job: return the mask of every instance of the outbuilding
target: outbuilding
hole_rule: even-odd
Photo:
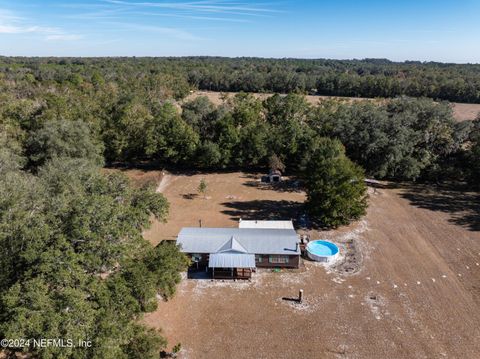
[[[269,183],[278,183],[282,181],[282,173],[278,170],[271,170],[269,173],[268,177]]]

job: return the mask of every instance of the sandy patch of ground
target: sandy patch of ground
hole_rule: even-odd
[[[173,176],[164,172],[163,171],[163,175],[156,189],[156,192],[159,193],[163,193],[171,183],[174,178]]]
[[[183,280],[179,287],[177,295],[168,302],[160,302],[158,310],[145,316],[144,323],[163,330],[171,345],[182,342],[184,358],[429,358],[477,358],[480,351],[480,264],[480,240],[478,194],[416,186],[380,190],[369,199],[371,203],[364,224],[360,222],[336,231],[317,233],[340,244],[352,238],[362,256],[360,269],[352,274],[306,261],[301,270],[279,272],[259,271],[251,282],[212,282],[208,280]],[[164,233],[172,233],[189,221],[194,225],[200,216],[210,225],[234,225],[237,215],[261,215],[273,211],[277,214],[288,201],[300,202],[304,194],[264,190],[246,184],[251,180],[245,173],[179,176],[164,192],[172,203],[170,223],[164,227]],[[210,200],[184,199],[183,194],[192,192],[203,176],[211,185]],[[304,290],[304,302],[300,304],[282,299],[296,297],[300,288]],[[287,206],[287,210],[296,210],[296,206]],[[227,195],[235,195],[236,199],[227,199]]]
[[[452,106],[453,106],[454,116],[457,120],[461,121],[466,120],[473,120],[477,118],[480,114],[480,104],[475,104],[457,103],[453,103]]]
[[[457,121],[474,120],[480,112],[480,104],[452,103],[453,113],[454,111],[454,117]],[[196,91],[187,97],[186,101],[202,96],[208,97],[211,102],[217,105],[219,105],[223,103],[220,92],[202,91]],[[367,98],[349,97],[341,97],[319,96],[314,96],[308,95],[306,97],[307,101],[314,105],[316,105],[323,100],[334,98],[341,99],[347,101],[358,101],[365,100]],[[254,93],[255,97],[264,100],[273,94]],[[381,101],[381,99],[367,99],[373,101]],[[235,93],[228,93],[229,96],[233,96]]]
[[[342,229],[326,231],[317,230],[301,231],[308,234],[311,240],[325,240],[333,242],[339,247],[339,255],[334,262],[324,263],[320,263],[310,262],[313,264],[323,265],[328,271],[343,275],[353,275],[361,270],[364,257],[368,256],[369,252],[369,246],[361,239],[365,236],[365,232],[368,231],[368,222],[364,219],[348,227],[348,230]]]

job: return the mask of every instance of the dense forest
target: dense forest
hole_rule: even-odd
[[[365,169],[367,175],[382,179],[418,180],[471,179],[479,122],[454,122],[449,104],[425,98],[400,97],[378,103],[329,100],[312,107],[301,94],[277,95],[262,101],[244,92],[225,100],[221,106],[214,106],[206,97],[188,101],[182,100],[192,88],[185,74],[194,71],[201,73],[203,64],[219,64],[249,63],[250,60],[226,60],[213,58],[159,59],[24,59],[4,58],[0,73],[0,122],[3,140],[16,155],[25,157],[24,168],[33,171],[50,159],[58,155],[89,159],[98,164],[153,162],[158,164],[204,168],[254,167],[265,166],[272,155],[277,155],[290,171],[299,171],[305,168],[321,137],[337,138],[345,146],[347,156]],[[470,67],[438,66],[442,69],[465,69]],[[217,75],[223,75],[223,68],[219,65]],[[259,60],[256,66],[271,62]],[[366,61],[365,64],[377,65],[376,61]],[[378,66],[389,64],[378,60]]]
[[[61,350],[57,348],[37,349],[32,353],[41,358],[154,358],[166,344],[159,334],[138,324],[141,313],[156,309],[156,294],[170,298],[188,262],[175,246],[166,243],[154,248],[140,235],[152,216],[165,221],[169,205],[165,198],[148,187],[134,188],[123,176],[103,173],[100,167],[121,164],[198,169],[267,169],[273,158],[287,171],[305,178],[310,214],[327,226],[341,225],[362,215],[366,206],[364,174],[380,179],[419,181],[465,181],[474,186],[480,183],[480,121],[454,122],[450,105],[427,98],[398,97],[380,102],[327,100],[314,107],[300,94],[276,95],[262,101],[247,93],[240,93],[217,106],[204,97],[186,101],[185,96],[193,89],[305,92],[366,96],[394,96],[404,94],[462,101],[480,101],[479,66],[408,63],[399,64],[382,61],[271,60],[199,58],[171,59],[55,59],[2,58],[0,62],[0,298],[0,336],[23,338],[54,337],[95,338],[94,346],[83,351]],[[334,209],[325,193],[339,198]]]
[[[38,347],[30,343],[12,342],[1,346],[10,354],[27,351],[40,358],[155,358],[166,343],[159,333],[138,323],[141,313],[156,310],[158,293],[167,298],[173,295],[176,285],[180,280],[179,272],[185,269],[188,262],[175,246],[167,243],[154,248],[142,237],[142,229],[148,226],[151,214],[164,221],[169,207],[162,196],[147,188],[132,189],[124,177],[116,175],[102,176],[98,167],[87,160],[59,157],[40,167],[35,175],[18,170],[18,158],[12,155],[8,161],[6,151],[2,149],[0,176],[0,330],[1,338],[18,339],[65,339],[61,346]],[[79,341],[91,342],[88,347],[78,348]]]
[[[295,92],[309,94],[360,97],[396,97],[402,95],[414,97],[424,97],[455,102],[480,103],[480,64],[449,64],[430,62],[393,62],[384,59],[340,60],[314,59],[316,60],[201,57],[186,57],[184,58],[111,58],[107,59],[87,58],[76,59],[72,58],[0,58],[0,71],[7,80],[18,80],[23,79],[29,82],[79,83],[83,81],[97,83],[106,80],[124,84],[132,76],[146,81],[141,85],[153,87],[152,81],[172,85],[173,95],[177,97],[182,96],[188,88],[205,90],[237,92],[267,92],[286,93]]]

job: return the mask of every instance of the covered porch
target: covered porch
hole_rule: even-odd
[[[209,265],[208,265],[212,272],[212,279],[250,279],[255,268],[255,255],[253,254],[242,253],[237,251],[230,251],[218,253],[210,254],[209,261]]]
[[[216,268],[218,269],[213,268],[212,271],[212,279],[234,279],[234,280],[238,279],[247,280],[251,278],[253,270],[250,268]]]

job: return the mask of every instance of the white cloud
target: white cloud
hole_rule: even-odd
[[[10,34],[33,33],[38,33],[43,34],[54,33],[59,32],[59,29],[47,27],[35,26],[21,26],[5,24],[0,23],[0,33],[6,34]]]
[[[52,35],[47,35],[45,39],[49,41],[72,41],[84,39],[82,35],[70,34],[54,34]]]
[[[226,22],[237,23],[248,23],[252,17],[268,17],[276,13],[284,12],[276,9],[270,8],[270,4],[262,3],[250,4],[236,0],[218,0],[184,1],[167,2],[169,1],[148,1],[110,0],[101,0],[104,4],[63,4],[62,6],[66,7],[93,10],[85,13],[78,12],[64,16],[67,18],[90,20],[117,20],[126,16],[150,16],[180,18],[204,21]]]
[[[134,27],[140,30],[144,30],[148,31],[157,32],[161,34],[168,35],[179,39],[188,40],[198,40],[199,38],[188,32],[181,29],[175,28],[166,27],[152,26],[142,26],[136,25],[132,27]]]
[[[279,13],[281,11],[263,6],[252,6],[252,5],[239,2],[231,2],[218,0],[214,1],[170,2],[135,2],[120,0],[102,0],[106,3],[123,6],[132,7],[138,7],[164,9],[184,11],[195,12],[201,12],[239,15],[250,16],[264,16],[270,13]]]
[[[187,31],[177,28],[170,27],[152,26],[136,24],[129,23],[113,22],[106,22],[106,24],[121,26],[130,29],[157,33],[165,35],[182,40],[202,40],[200,38]]]
[[[23,34],[44,35],[46,40],[69,40],[71,41],[80,39],[83,36],[74,34],[69,34],[60,28],[44,26],[34,25],[29,22],[28,19],[18,16],[10,11],[4,9],[0,9],[0,34],[10,35]]]
[[[155,16],[172,17],[181,18],[198,20],[215,21],[232,22],[239,23],[243,23],[250,22],[249,20],[236,18],[207,16],[201,16],[176,14],[166,13],[143,12],[133,12],[131,13],[136,15]]]

